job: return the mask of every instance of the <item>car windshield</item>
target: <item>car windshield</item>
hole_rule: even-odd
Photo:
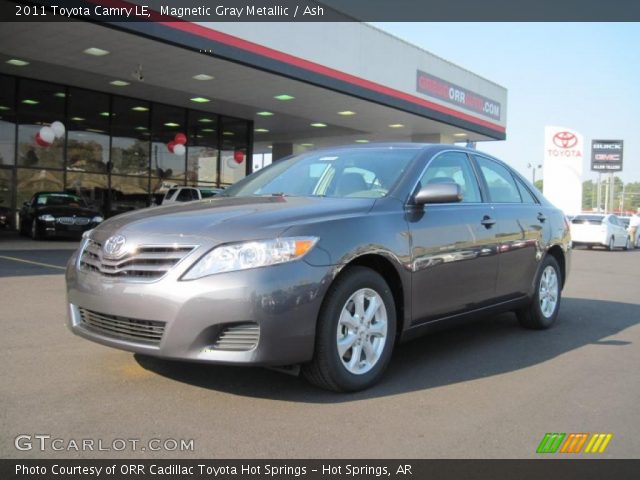
[[[201,188],[200,190],[202,198],[209,198],[217,195],[222,192],[222,190],[216,189],[203,189]]]
[[[53,193],[49,194],[42,194],[37,196],[36,202],[38,206],[61,206],[82,207],[86,206],[85,202],[78,196],[69,194],[61,193]]]
[[[344,198],[378,198],[386,196],[419,151],[415,148],[387,148],[326,151],[308,153],[275,162],[271,165],[249,176],[227,189],[220,195],[241,197],[248,196],[284,195],[289,196],[320,196]]]
[[[596,215],[580,215],[575,217],[572,221],[573,224],[585,224],[598,225],[602,223],[604,217]]]

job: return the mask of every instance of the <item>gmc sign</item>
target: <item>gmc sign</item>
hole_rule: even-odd
[[[623,153],[623,140],[592,140],[591,170],[600,172],[605,171],[622,171]]]

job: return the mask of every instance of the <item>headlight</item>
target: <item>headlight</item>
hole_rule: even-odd
[[[53,222],[55,221],[55,217],[52,215],[49,214],[39,215],[39,219],[45,222]]]
[[[101,223],[104,219],[103,217],[98,215],[98,216],[93,217],[91,221],[94,223]]]
[[[318,240],[318,237],[290,237],[266,240],[254,241],[223,245],[215,248],[201,258],[184,276],[183,280],[191,280],[214,274],[255,268],[289,262],[303,257],[311,250]]]

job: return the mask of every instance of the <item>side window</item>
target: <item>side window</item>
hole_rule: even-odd
[[[475,157],[485,180],[489,190],[490,200],[495,203],[522,203],[521,197],[512,175],[507,168],[492,160],[482,157]]]
[[[480,203],[482,200],[479,187],[473,170],[466,154],[459,152],[448,152],[437,156],[436,158],[432,160],[420,181],[420,188],[432,183],[437,183],[450,182],[457,183],[461,188],[463,196],[462,203]]]
[[[192,199],[191,189],[181,189],[177,197],[176,201],[180,202],[184,202],[191,201]]]
[[[521,198],[523,203],[528,204],[537,204],[538,202],[528,189],[523,182],[521,182],[518,178],[514,176],[518,187]]]

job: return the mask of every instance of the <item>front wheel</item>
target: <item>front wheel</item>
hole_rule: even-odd
[[[357,391],[367,388],[379,380],[389,362],[394,345],[396,329],[396,311],[393,296],[387,283],[379,274],[367,267],[351,267],[341,275],[331,287],[324,301],[318,320],[314,357],[311,362],[303,367],[303,373],[310,382],[322,388],[337,391]]]
[[[35,240],[40,240],[42,236],[39,229],[36,218],[35,220],[34,218],[31,225],[31,229],[30,234],[32,239]]]
[[[631,244],[630,237],[627,237],[626,240],[625,244],[623,248],[623,250],[627,251],[628,250],[631,248]]]
[[[613,251],[615,247],[615,242],[614,237],[610,237],[609,242],[607,248],[609,251]]]
[[[546,329],[552,326],[557,317],[561,298],[561,273],[557,262],[553,256],[547,255],[544,259],[540,267],[539,272],[536,278],[536,288],[534,296],[531,303],[516,312],[519,322],[523,327],[533,329]]]

